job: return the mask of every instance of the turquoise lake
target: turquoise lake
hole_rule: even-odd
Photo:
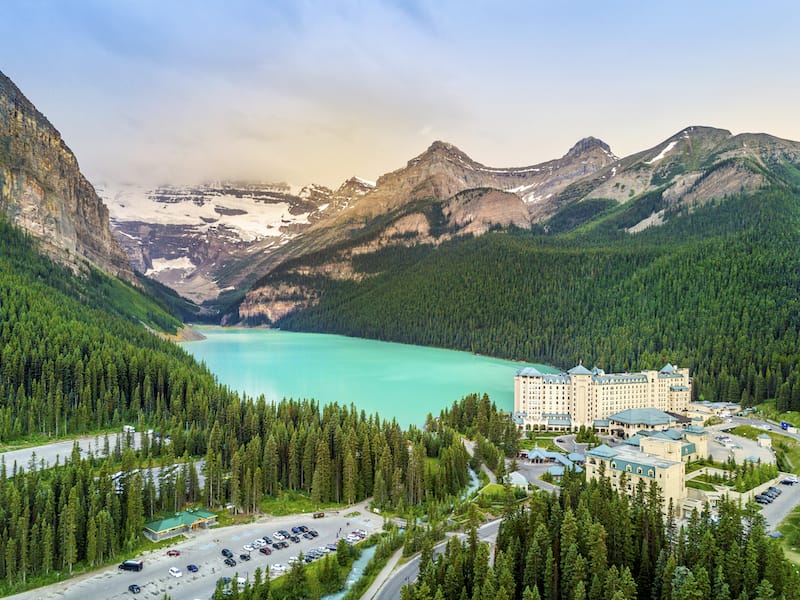
[[[379,413],[382,418],[396,418],[401,425],[422,425],[428,412],[438,416],[439,411],[469,393],[487,393],[498,406],[507,411],[513,410],[513,381],[516,370],[529,365],[456,351],[323,334],[299,333],[267,329],[247,329],[216,327],[196,327],[207,339],[180,344],[214,373],[222,384],[253,397],[263,394],[268,401],[290,398],[312,398],[322,403],[354,404],[368,413]]]

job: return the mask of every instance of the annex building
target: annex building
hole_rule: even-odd
[[[200,528],[206,529],[217,523],[217,517],[215,513],[200,509],[191,509],[176,513],[170,517],[145,524],[144,533],[151,541],[158,541],[196,530]]]
[[[608,374],[596,367],[591,370],[581,365],[559,374],[544,373],[532,366],[517,371],[514,382],[514,419],[523,431],[542,429],[557,431],[574,431],[581,426],[608,429],[611,425],[609,417],[633,409],[652,408],[663,413],[673,413],[676,419],[687,411],[691,397],[691,380],[688,368],[678,368],[668,363],[659,371]],[[669,427],[671,423],[658,424]]]

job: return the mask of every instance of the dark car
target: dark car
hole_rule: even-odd
[[[335,552],[337,549],[337,545],[335,544],[330,543],[326,545],[326,549],[327,548],[333,552]]]
[[[128,586],[128,591],[129,591],[133,594],[137,594],[141,592],[141,587],[135,584],[132,584]]]
[[[174,557],[180,556],[180,551],[173,549],[171,549],[167,551],[167,556]]]
[[[291,531],[295,534],[300,533],[302,533],[302,531],[300,527],[298,526],[294,526],[296,527],[292,527]]]
[[[320,534],[315,530],[311,529],[313,530],[309,530],[308,534],[309,533],[315,538]]]
[[[227,585],[231,583],[232,579],[230,577],[224,576],[218,579],[220,580],[223,585]]]
[[[221,549],[221,553],[224,557],[228,558],[232,558],[234,556],[233,555],[232,551],[226,548]]]
[[[278,550],[282,548],[283,547],[281,543],[282,542],[277,541],[273,543],[272,546],[275,550]]]
[[[297,528],[299,529],[301,533],[304,533],[309,531],[308,527],[302,525]]]
[[[251,558],[249,554],[248,554],[243,553],[239,555],[240,560],[243,561],[249,561]]]
[[[272,551],[270,548],[266,547],[263,547],[259,549],[259,550],[262,554],[269,555],[273,552]]]
[[[289,538],[292,542],[297,543],[301,542],[300,541],[300,538],[298,537],[299,536],[293,535]]]
[[[236,561],[232,558],[229,557],[225,559],[224,564],[228,566],[232,567],[236,566]]]
[[[273,542],[273,541],[269,536],[265,536],[262,538],[264,542],[268,544],[272,544]]]
[[[198,572],[199,568],[197,565],[193,564],[189,564],[187,567],[187,569],[188,571],[193,573]]]
[[[313,539],[314,536],[309,532],[305,532],[303,535],[304,538],[309,539]]]
[[[281,541],[280,543],[282,548],[287,548],[289,547],[289,543],[285,541]]]

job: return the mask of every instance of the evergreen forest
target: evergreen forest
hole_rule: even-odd
[[[479,543],[473,528],[464,542],[451,537],[440,556],[434,557],[430,542],[422,549],[421,570],[418,580],[402,589],[401,600],[633,600],[708,600],[800,598],[800,577],[795,566],[784,559],[780,542],[765,535],[763,518],[752,504],[743,509],[726,500],[717,505],[717,516],[694,511],[684,525],[678,526],[670,505],[665,515],[656,482],[647,489],[642,481],[631,497],[614,491],[607,477],[584,483],[582,475],[566,477],[560,496],[536,492],[527,508],[514,508],[502,523],[494,552],[484,543]]]
[[[296,260],[264,281],[286,281],[321,291],[317,304],[280,319],[280,328],[325,332],[452,348],[518,360],[551,364],[566,369],[580,362],[614,372],[658,368],[669,362],[692,369],[695,399],[734,401],[750,405],[776,397],[779,410],[800,409],[800,374],[793,368],[798,362],[800,263],[800,190],[776,186],[751,195],[740,194],[676,213],[664,224],[632,235],[623,229],[642,199],[562,233],[546,233],[547,229],[488,233],[478,238],[461,238],[434,246],[391,246],[372,254],[358,254],[351,259],[360,281],[336,281],[301,271]],[[306,258],[303,264],[320,264],[340,248]]]

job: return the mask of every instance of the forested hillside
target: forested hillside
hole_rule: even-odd
[[[235,511],[258,512],[264,498],[287,490],[306,494],[314,504],[351,503],[373,495],[377,506],[401,510],[458,493],[466,484],[468,455],[456,433],[444,424],[433,424],[425,431],[403,431],[398,425],[352,407],[289,400],[276,403],[242,398],[217,383],[212,375],[179,347],[148,332],[139,321],[175,326],[176,321],[133,288],[95,272],[87,280],[37,254],[35,241],[0,220],[0,443],[71,436],[92,431],[120,430],[123,422],[152,427],[164,435],[152,440],[143,435],[137,452],[117,445],[83,458],[78,451],[64,464],[45,470],[34,464],[0,466],[0,595],[64,576],[75,568],[103,564],[139,547],[142,524],[158,514],[170,513],[192,502],[215,508],[231,504]],[[193,458],[205,458],[205,488],[200,488]],[[110,474],[122,471],[123,493],[116,493]],[[153,468],[168,467],[154,484]]]
[[[352,261],[361,281],[338,281],[283,272],[270,277],[323,291],[316,305],[283,318],[276,325],[286,329],[319,331],[460,349],[510,358],[568,366],[582,361],[612,371],[651,368],[668,361],[691,367],[699,397],[750,403],[777,396],[780,403],[800,409],[800,380],[790,367],[798,361],[800,258],[796,250],[800,241],[800,193],[784,187],[710,203],[659,226],[633,235],[623,230],[641,208],[635,203],[605,210],[598,219],[559,235],[523,232],[487,234],[481,238],[451,241],[440,246],[391,247],[375,254],[363,254]]]
[[[493,562],[486,544],[479,544],[473,532],[465,544],[451,537],[444,553],[432,561],[430,546],[422,551],[420,578],[402,591],[401,600],[536,600],[650,600],[708,600],[800,598],[797,568],[784,558],[779,541],[766,537],[763,518],[751,504],[745,511],[725,499],[718,504],[718,518],[714,520],[708,512],[691,514],[686,525],[678,527],[672,515],[662,516],[658,489],[654,482],[648,490],[641,481],[632,498],[614,491],[607,477],[586,483],[572,476],[559,496],[537,492],[528,508],[519,508],[504,520],[499,533]]]

